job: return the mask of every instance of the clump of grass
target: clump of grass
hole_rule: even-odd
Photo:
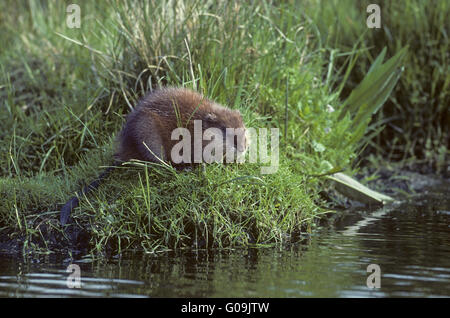
[[[11,16],[17,16],[16,28],[7,27],[16,37],[1,35],[8,47],[0,54],[1,95],[6,102],[0,110],[0,119],[8,121],[0,141],[0,154],[7,164],[1,168],[0,195],[9,203],[0,208],[0,227],[27,234],[27,242],[32,242],[37,228],[35,217],[46,216],[38,221],[52,227],[56,220],[58,208],[80,187],[98,175],[99,166],[110,164],[115,133],[121,128],[123,117],[145,92],[157,86],[168,85],[192,87],[221,103],[241,110],[247,127],[279,127],[281,132],[280,166],[275,174],[260,175],[260,165],[207,165],[205,169],[177,172],[171,168],[150,166],[127,167],[114,172],[94,194],[81,198],[80,207],[73,212],[74,226],[89,230],[91,250],[99,252],[109,249],[116,253],[127,249],[142,248],[149,251],[188,247],[226,247],[230,246],[280,244],[299,237],[301,233],[314,226],[315,218],[326,211],[324,202],[319,198],[320,180],[317,176],[348,167],[356,157],[360,136],[350,129],[354,119],[351,115],[340,118],[338,93],[332,87],[334,77],[327,64],[327,55],[316,26],[303,13],[303,8],[292,3],[275,5],[266,1],[250,3],[242,2],[206,4],[201,0],[187,4],[174,1],[160,2],[112,1],[82,4],[82,29],[68,29],[64,23],[64,4],[51,2],[19,2],[20,11],[0,4],[0,20],[7,24]],[[12,58],[19,53],[24,59]]]
[[[114,185],[115,190],[101,191],[92,198],[84,201],[81,209],[83,213],[76,216],[76,220],[83,223],[87,220],[86,215],[94,216],[93,224],[103,224],[93,228],[93,238],[95,247],[101,251],[107,243],[115,250],[122,250],[138,246],[150,251],[167,248],[244,246],[250,244],[262,245],[289,242],[294,237],[298,237],[320,210],[314,202],[318,193],[312,192],[305,177],[299,178],[286,168],[267,178],[259,178],[241,175],[250,171],[246,167],[225,167],[221,165],[208,165],[205,170],[195,169],[189,172],[179,172],[151,167],[115,172],[122,175],[122,181]]]

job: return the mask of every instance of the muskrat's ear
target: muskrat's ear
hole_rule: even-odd
[[[215,122],[217,119],[217,115],[212,113],[208,113],[205,117],[205,120],[208,121]]]
[[[221,130],[224,135],[226,131],[226,128],[223,123],[222,120],[219,119],[217,115],[213,113],[208,113],[204,118],[202,122],[204,131],[205,130],[211,128],[217,128]]]
[[[204,128],[206,129],[208,128],[217,126],[217,115],[216,115],[212,113],[209,113],[204,117],[203,122]]]

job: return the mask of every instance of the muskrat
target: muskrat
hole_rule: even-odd
[[[126,122],[117,139],[117,143],[113,166],[108,168],[94,181],[84,188],[67,202],[61,210],[60,221],[62,225],[66,223],[72,210],[78,206],[79,201],[78,197],[98,187],[100,183],[109,173],[116,166],[133,159],[154,162],[164,162],[169,163],[176,167],[182,167],[202,162],[203,152],[210,143],[220,141],[217,149],[222,150],[218,157],[215,152],[216,161],[222,162],[224,151],[228,155],[229,150],[239,158],[245,153],[249,142],[246,129],[239,111],[227,108],[205,97],[199,93],[185,88],[178,88],[169,87],[154,90],[142,98],[127,117]],[[194,141],[187,144],[190,149],[182,148],[183,152],[181,156],[174,149],[180,142],[176,139],[178,134],[173,135],[177,129],[190,135]],[[203,137],[206,130],[215,132],[214,139],[207,137],[205,141]],[[199,132],[201,139],[197,138]]]

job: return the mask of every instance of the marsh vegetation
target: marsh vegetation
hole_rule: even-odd
[[[66,3],[59,1],[2,1],[0,5],[0,42],[0,122],[0,228],[2,241],[18,240],[20,250],[47,253],[64,246],[97,254],[137,249],[149,252],[183,248],[281,245],[301,239],[315,228],[317,217],[332,212],[332,206],[321,194],[325,188],[323,175],[342,170],[353,175],[362,161],[368,165],[388,159],[405,164],[424,163],[438,172],[446,171],[448,165],[449,45],[445,20],[450,12],[450,2],[409,1],[402,4],[382,3],[383,29],[367,29],[364,1],[288,2],[134,1],[87,1],[81,4],[81,28],[67,28]],[[80,199],[80,207],[74,211],[72,223],[63,230],[59,224],[59,209],[81,186],[95,178],[103,167],[111,164],[115,136],[123,125],[125,116],[146,92],[158,86],[182,86],[192,88],[228,107],[240,110],[247,127],[280,128],[279,168],[275,174],[261,175],[258,165],[206,165],[201,169],[180,172],[170,167],[140,162],[117,168],[95,193]],[[367,89],[378,86],[367,78],[371,65],[391,61],[390,68],[371,73],[378,81],[390,84],[369,94]],[[363,104],[357,103],[351,93],[366,78]],[[409,53],[402,49],[409,44]]]

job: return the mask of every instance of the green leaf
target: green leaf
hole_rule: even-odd
[[[321,152],[325,151],[325,149],[326,149],[324,145],[318,142],[314,141],[312,143],[313,148],[315,151],[320,153]]]
[[[382,51],[375,60],[369,69],[368,74],[372,72],[375,69],[377,69],[384,59],[385,55],[387,50],[385,46]]]
[[[367,108],[361,110],[365,113],[367,112],[371,115],[377,110],[378,110],[392,90],[399,77],[395,76],[397,74],[401,62],[407,51],[407,47],[404,47],[393,57],[383,64],[381,62],[385,55],[386,50],[384,49],[376,59],[369,70],[366,76],[358,86],[352,91],[350,95],[344,103],[338,119],[342,120],[348,111],[353,116],[365,103]],[[380,104],[373,104],[374,99]],[[387,96],[384,98],[378,98],[378,96]],[[396,79],[391,83],[392,78]]]
[[[389,78],[383,86],[383,88],[377,92],[375,92],[373,96],[368,97],[368,103],[363,105],[366,107],[360,107],[353,121],[352,125],[359,125],[367,120],[370,116],[378,111],[385,102],[389,96],[398,80],[401,73],[401,69],[397,69],[391,74]]]
[[[372,190],[365,186],[360,183],[354,179],[342,173],[336,173],[326,178],[334,182],[336,190],[337,190],[342,194],[352,199],[363,203],[370,204],[383,204],[394,201],[394,199],[388,196]]]

